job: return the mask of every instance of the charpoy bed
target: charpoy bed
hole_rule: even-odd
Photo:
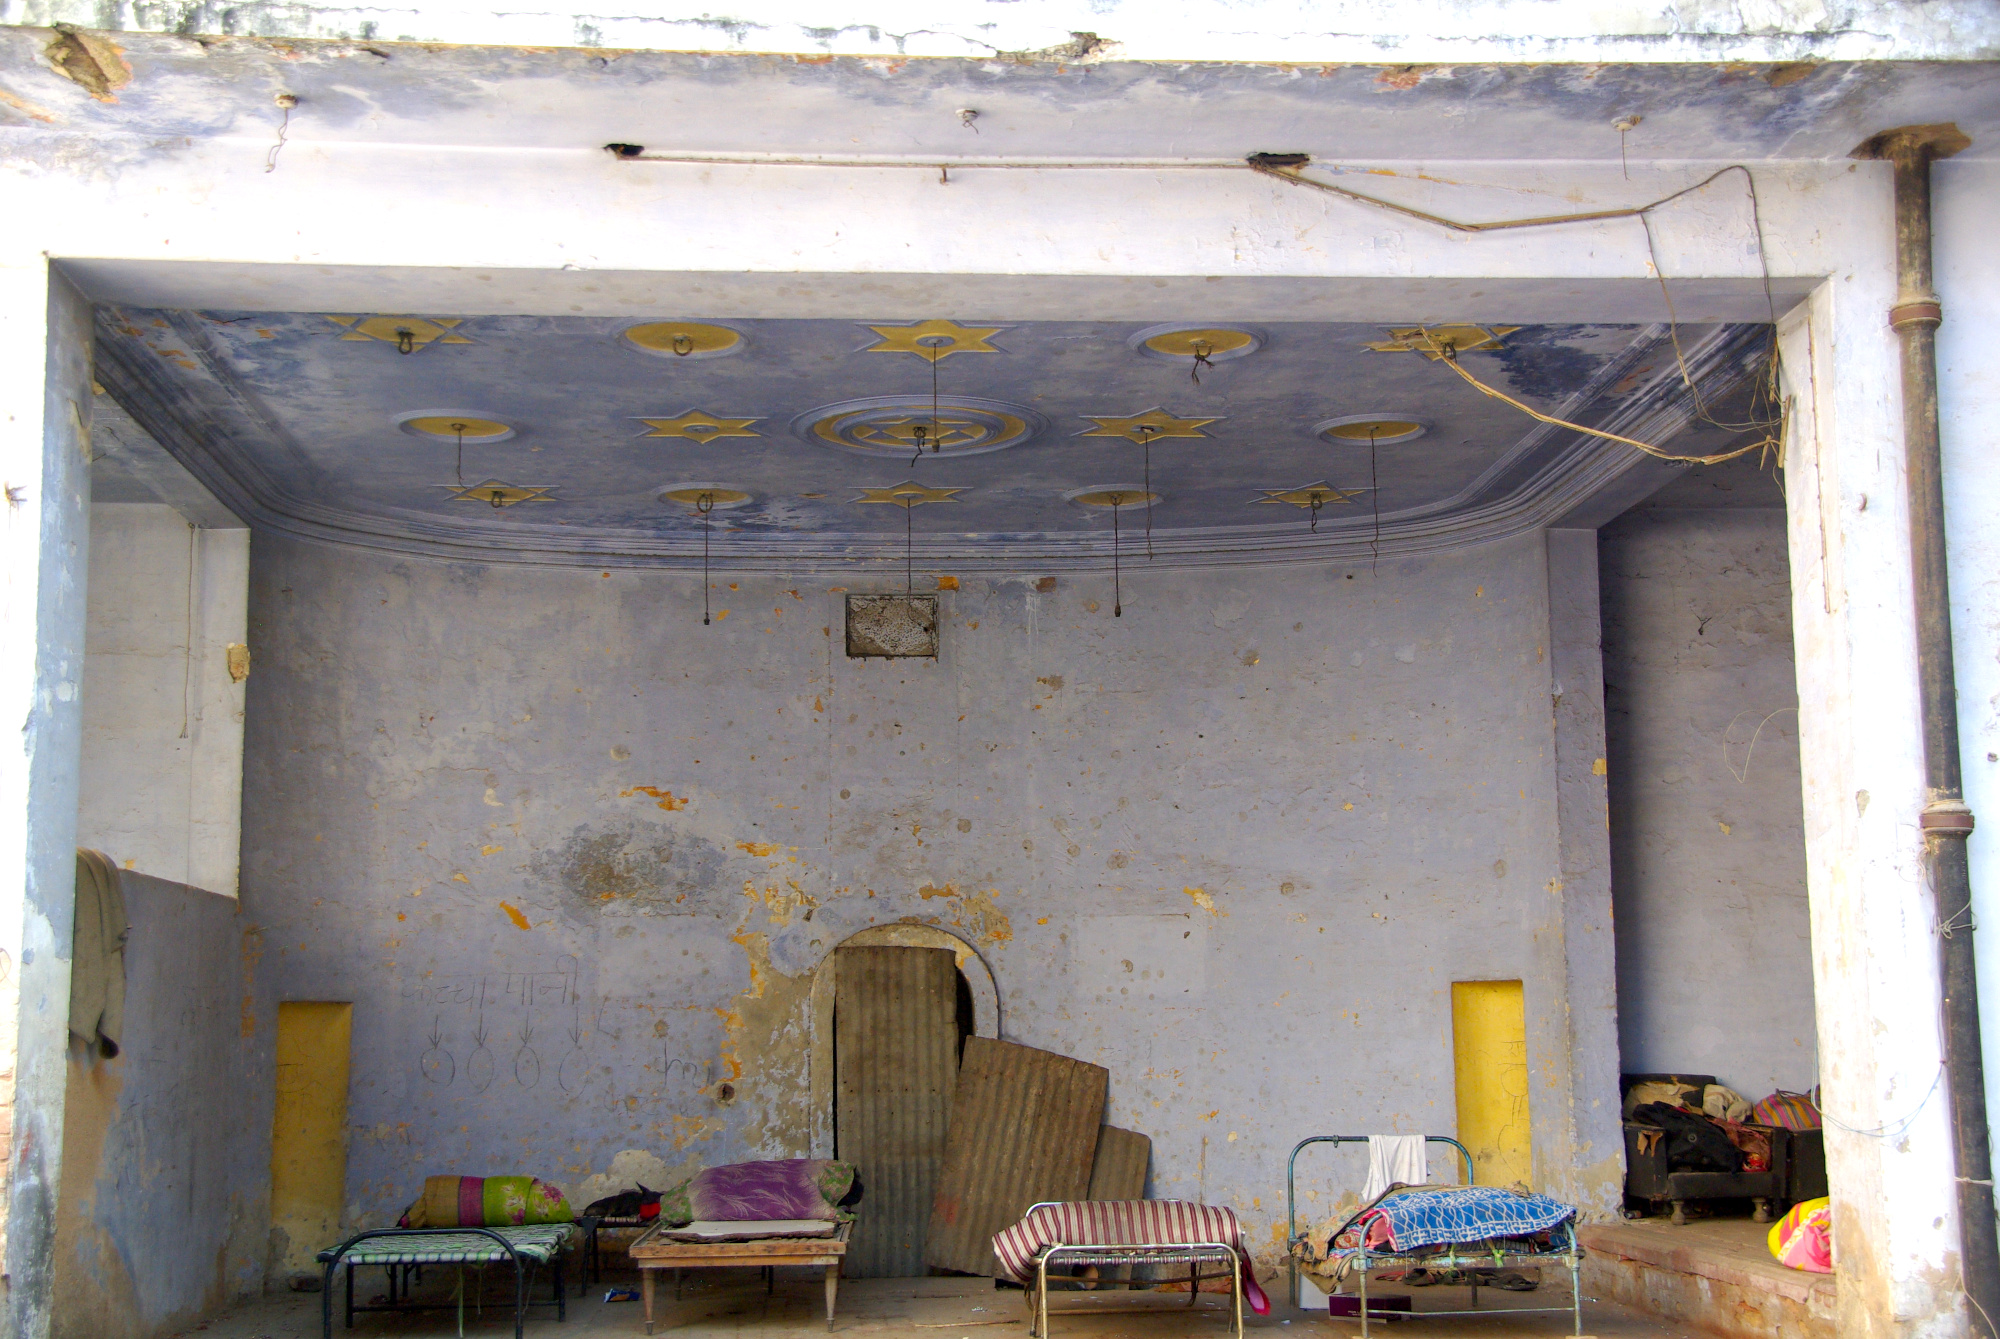
[[[559,1322],[567,1317],[562,1255],[577,1231],[571,1222],[521,1226],[377,1229],[360,1232],[315,1257],[324,1267],[322,1294],[323,1339],[331,1339],[334,1280],[341,1265],[346,1265],[345,1324],[351,1330],[356,1312],[457,1309],[463,1317],[464,1301],[462,1286],[453,1304],[416,1305],[406,1301],[409,1272],[425,1265],[477,1265],[512,1263],[515,1277],[514,1304],[516,1339],[522,1339],[526,1308],[536,1305],[554,1305]],[[355,1306],[353,1273],[357,1267],[382,1267],[388,1272],[388,1306]],[[547,1302],[532,1301],[528,1294],[529,1276],[538,1265],[551,1268],[553,1293]]]

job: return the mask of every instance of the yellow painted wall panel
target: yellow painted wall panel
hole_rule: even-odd
[[[279,1005],[276,1040],[276,1087],[271,1160],[272,1221],[279,1234],[279,1268],[284,1272],[315,1271],[314,1253],[335,1242],[339,1234],[346,1175],[346,1135],[351,1035],[351,1003],[284,1002]]]
[[[1520,981],[1453,982],[1452,1002],[1458,1138],[1472,1154],[1477,1182],[1484,1185],[1533,1185],[1529,1091],[1523,987]]]

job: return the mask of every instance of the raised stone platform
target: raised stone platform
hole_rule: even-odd
[[[1765,1241],[1770,1226],[1737,1219],[1698,1221],[1677,1227],[1663,1218],[1582,1227],[1578,1233],[1588,1252],[1583,1277],[1586,1296],[1619,1303],[1719,1335],[1755,1339],[1834,1339],[1835,1287],[1832,1276],[1790,1270],[1771,1258]]]

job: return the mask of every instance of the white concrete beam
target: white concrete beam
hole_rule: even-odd
[[[0,462],[0,542],[6,549],[0,630],[0,689],[8,746],[0,751],[0,1068],[0,1096],[11,1109],[5,1192],[5,1302],[0,1307],[0,1332],[12,1339],[38,1339],[47,1332],[55,1212],[62,1143],[73,909],[88,514],[91,317],[84,299],[37,254],[11,247],[0,259]]]
[[[1375,0],[1251,0],[1247,3],[1218,0],[1028,0],[1024,3],[941,5],[920,0],[749,0],[719,14],[699,4],[648,0],[612,12],[534,5],[499,9],[469,3],[384,5],[199,3],[170,7],[74,0],[0,0],[0,21],[189,33],[511,45],[1050,60],[1381,62],[1924,60],[1990,58],[2000,53],[2000,24],[1992,7],[1973,0],[1912,5],[1894,0],[1854,0],[1836,7],[1811,0],[1769,0],[1751,14],[1728,0],[1615,1],[1588,5],[1551,5],[1542,0],[1461,0],[1443,12]]]

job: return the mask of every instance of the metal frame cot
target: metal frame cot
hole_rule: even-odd
[[[1049,1339],[1049,1266],[1059,1256],[1068,1265],[1188,1265],[1189,1274],[1189,1308],[1195,1307],[1200,1296],[1199,1285],[1205,1276],[1199,1271],[1202,1263],[1226,1261],[1231,1284],[1233,1322],[1237,1339],[1242,1339],[1244,1299],[1241,1276],[1242,1260],[1234,1246],[1216,1241],[1154,1245],[1127,1244],[1049,1245],[1037,1252],[1035,1281],[1028,1297],[1030,1335],[1037,1339]],[[1028,1207],[1027,1214],[1044,1207],[1059,1207],[1060,1202],[1039,1202]],[[1133,1288],[1148,1280],[1133,1279],[1108,1281]]]
[[[1522,1252],[1482,1248],[1476,1243],[1465,1243],[1444,1253],[1411,1254],[1370,1251],[1365,1245],[1354,1251],[1362,1336],[1368,1335],[1371,1318],[1410,1320],[1445,1316],[1572,1313],[1575,1336],[1582,1336],[1580,1266],[1583,1251],[1575,1237],[1574,1219],[1558,1228],[1559,1245],[1548,1251]],[[1370,1311],[1367,1284],[1371,1272],[1388,1269],[1472,1269],[1561,1263],[1570,1271],[1572,1290],[1570,1305],[1559,1307],[1478,1308],[1478,1284],[1470,1284],[1470,1308],[1432,1311]],[[1335,1135],[1309,1137],[1294,1146],[1287,1165],[1287,1252],[1290,1262],[1292,1301],[1297,1304],[1298,1258],[1293,1249],[1304,1237],[1297,1229],[1295,1202],[1295,1162],[1301,1150],[1314,1143],[1366,1143],[1369,1136]],[[1443,1136],[1425,1136],[1426,1143],[1447,1143],[1457,1150],[1465,1164],[1465,1185],[1474,1185],[1471,1153],[1457,1140]]]
[[[352,1329],[356,1312],[406,1312],[455,1309],[451,1304],[414,1305],[398,1299],[399,1288],[407,1296],[408,1274],[426,1264],[480,1265],[511,1262],[515,1273],[514,1307],[516,1339],[522,1339],[526,1309],[532,1306],[555,1306],[558,1322],[566,1320],[566,1294],[562,1256],[576,1236],[573,1224],[549,1224],[541,1227],[564,1229],[546,1244],[517,1243],[504,1234],[517,1229],[479,1227],[371,1229],[356,1234],[315,1257],[323,1266],[322,1295],[322,1339],[331,1339],[333,1326],[333,1287],[337,1269],[346,1264],[345,1327]],[[389,1306],[355,1305],[354,1272],[356,1267],[383,1267],[389,1275]],[[528,1296],[528,1277],[544,1251],[552,1276],[552,1295],[548,1301],[535,1301]],[[427,1250],[418,1241],[454,1237],[489,1237],[494,1245],[449,1244],[439,1240]],[[408,1246],[364,1247],[364,1243],[389,1239],[411,1242]],[[464,1302],[462,1295],[454,1303],[462,1318]]]

